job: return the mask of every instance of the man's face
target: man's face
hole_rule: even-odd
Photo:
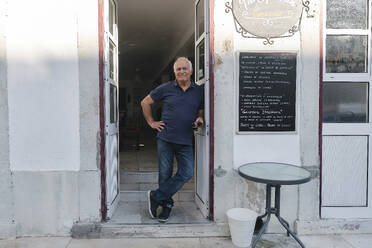
[[[176,79],[179,82],[189,82],[192,74],[192,70],[189,66],[189,62],[187,60],[181,59],[175,63],[174,71]]]

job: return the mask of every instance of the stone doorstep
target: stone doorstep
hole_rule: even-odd
[[[230,236],[229,229],[227,223],[221,223],[209,222],[211,223],[191,224],[123,224],[101,223],[75,223],[72,229],[72,238],[123,238],[127,237],[150,238],[163,238],[186,237],[226,237]]]
[[[131,202],[138,201],[143,202],[147,201],[147,191],[131,191],[127,190],[129,191],[120,191],[120,201],[125,202]],[[173,196],[173,200],[177,202],[190,202],[195,200],[195,192],[192,190],[182,190],[178,192]]]

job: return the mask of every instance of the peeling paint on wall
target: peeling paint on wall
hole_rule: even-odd
[[[223,62],[221,56],[220,56],[217,54],[215,54],[215,62],[216,60],[215,65],[216,69],[217,68],[221,65],[223,64]]]
[[[224,50],[226,52],[230,52],[232,49],[232,41],[230,40],[225,40],[223,44]]]
[[[226,175],[227,173],[227,171],[221,168],[221,166],[218,167],[218,168],[214,170],[215,176],[218,177],[222,177]]]
[[[259,187],[259,184],[256,183],[248,180],[244,180],[245,183],[247,187],[247,192],[245,196],[247,199],[250,206],[254,207],[254,209],[260,209],[258,210],[264,209],[266,199],[265,198],[265,191],[263,187]]]

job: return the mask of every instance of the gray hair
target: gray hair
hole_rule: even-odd
[[[180,60],[186,60],[187,61],[189,65],[189,69],[192,70],[193,70],[192,63],[187,57],[178,57],[175,61],[173,67],[174,71],[175,69],[175,64]]]

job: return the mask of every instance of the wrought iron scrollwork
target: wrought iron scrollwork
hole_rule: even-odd
[[[309,18],[313,18],[314,16],[315,15],[310,15],[310,9],[309,4],[310,6],[310,1],[307,0],[307,1],[302,0],[302,3],[306,12],[307,12],[307,17]]]
[[[231,11],[232,11],[232,7],[230,3],[231,2],[226,2],[225,5],[226,7],[225,12],[228,13]]]
[[[271,45],[275,44],[273,39],[290,37],[294,36],[296,32],[300,31],[302,17],[302,13],[299,19],[298,25],[294,25],[291,29],[288,30],[288,34],[286,35],[277,36],[273,37],[262,37],[250,34],[249,32],[239,25],[234,14],[232,3],[233,2],[227,2],[226,1],[225,6],[226,7],[225,12],[228,13],[232,12],[233,17],[236,31],[241,34],[243,38],[249,38],[264,39],[263,44],[266,45]],[[306,12],[307,14],[307,18],[313,18],[314,16],[315,15],[310,15],[310,9],[309,4],[310,6],[310,1],[308,0],[302,0],[303,8]]]

